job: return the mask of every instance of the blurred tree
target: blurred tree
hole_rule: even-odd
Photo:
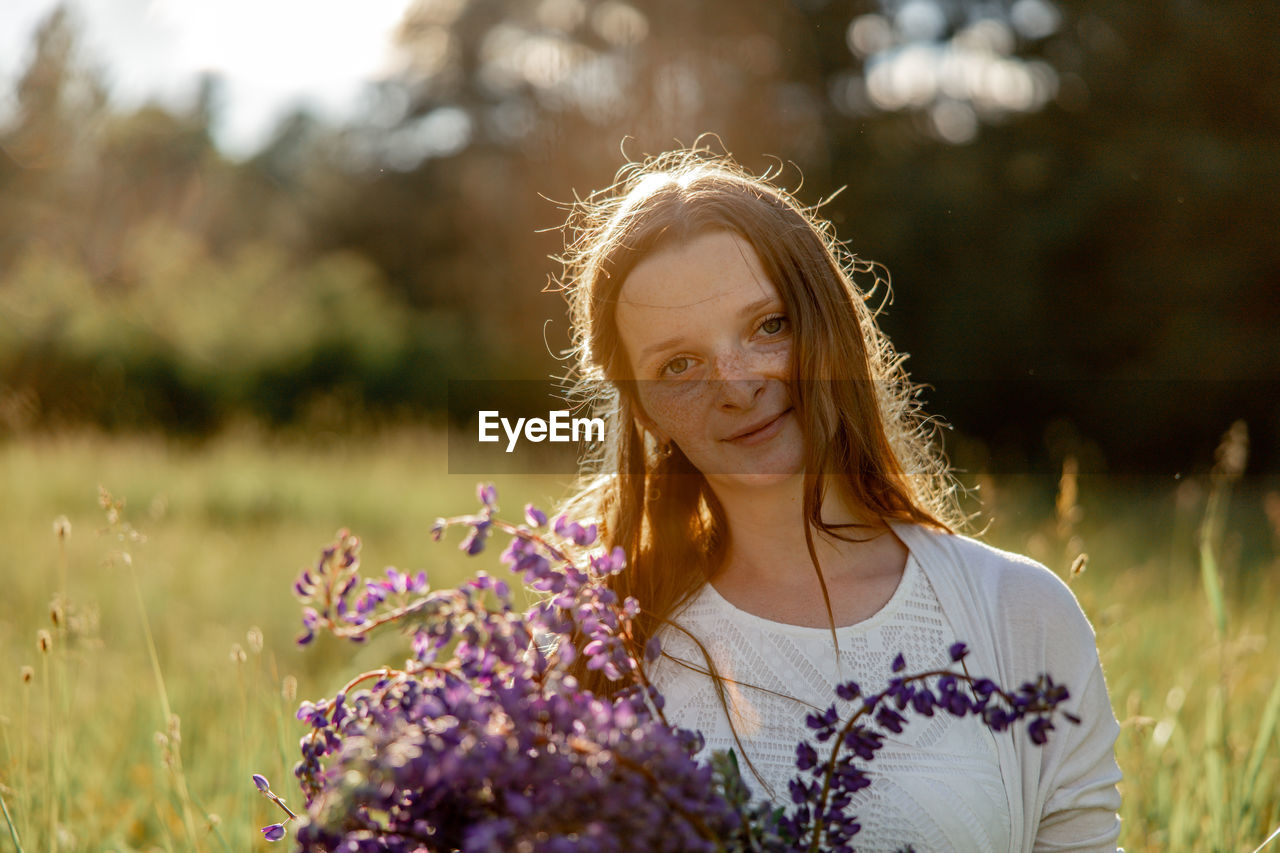
[[[0,129],[0,149],[6,155],[0,159],[0,272],[13,263],[17,251],[34,239],[47,241],[73,251],[76,244],[74,229],[68,229],[64,212],[75,207],[79,186],[93,173],[95,140],[108,101],[100,77],[85,64],[78,50],[78,24],[62,5],[47,16],[35,30],[30,60],[17,81],[15,114],[10,126]]]
[[[440,383],[451,376],[538,377],[561,370],[553,356],[567,344],[559,299],[541,292],[562,244],[563,201],[608,184],[624,160],[698,140],[734,152],[752,170],[781,169],[781,181],[812,204],[845,187],[821,208],[853,250],[890,266],[898,297],[882,321],[944,413],[964,431],[1044,455],[1044,424],[1071,420],[1114,459],[1208,458],[1225,421],[1247,417],[1261,465],[1280,449],[1278,246],[1272,234],[1280,209],[1280,68],[1271,59],[1280,16],[1272,6],[1240,0],[1166,0],[1144,5],[1112,0],[698,0],[418,0],[398,30],[399,72],[370,90],[366,112],[339,128],[301,111],[283,119],[269,143],[247,163],[228,163],[209,141],[222,94],[210,77],[189,109],[110,110],[101,84],[78,52],[75,22],[60,10],[41,26],[19,88],[15,117],[0,135],[0,288],[28,294],[41,282],[62,281],[66,292],[149,296],[176,311],[164,288],[205,306],[225,287],[234,306],[285,305],[300,316],[326,316],[305,295],[345,276],[365,322],[386,326],[395,354],[357,334],[321,358],[306,340],[323,322],[292,326],[293,358],[219,338],[199,323],[147,321],[153,330],[176,329],[260,355],[262,372],[238,362],[244,382],[294,403],[231,402],[284,420],[313,408],[310,390],[291,396],[280,389],[338,383],[372,406],[438,406]],[[202,383],[189,352],[159,333],[175,382]],[[194,252],[182,263],[136,254],[159,234]],[[0,316],[0,351],[20,325]],[[269,244],[270,276],[254,265]],[[449,335],[467,344],[448,356]]]
[[[560,208],[546,202],[605,185],[624,157],[659,151],[711,131],[753,169],[790,162],[783,179],[812,202],[843,184],[848,190],[823,207],[854,250],[889,264],[900,296],[884,321],[922,379],[987,380],[1035,375],[1077,381],[1027,393],[1027,422],[1075,415],[1120,447],[1130,433],[1113,402],[1117,380],[1277,376],[1274,348],[1276,252],[1259,223],[1274,220],[1276,73],[1264,60],[1272,15],[1250,3],[1204,4],[1184,0],[1140,8],[1121,2],[894,0],[850,4],[588,0],[421,0],[406,14],[397,39],[404,59],[400,75],[383,85],[367,118],[346,131],[345,177],[330,180],[312,213],[315,248],[350,248],[370,256],[410,304],[470,312],[479,319],[481,350],[524,357],[529,376],[556,369],[550,354],[536,363],[527,354],[561,349],[565,338],[529,320],[559,313],[537,286],[559,246]],[[998,384],[947,400],[950,417],[988,435],[1011,416]],[[1203,429],[1211,442],[1221,427],[1193,403],[1205,388],[1183,383],[1161,396],[1164,416]],[[1245,390],[1223,384],[1223,406],[1240,407]],[[1254,403],[1255,419],[1276,422],[1275,408]]]
[[[78,26],[65,6],[59,6],[45,18],[35,30],[31,60],[20,76],[16,87],[17,113],[14,125],[5,133],[5,147],[11,157],[23,168],[51,170],[66,164],[86,150],[86,130],[101,113],[106,104],[106,93],[100,79],[84,65],[78,51]]]
[[[548,201],[607,184],[620,164],[620,142],[632,156],[695,141],[703,132],[715,132],[726,147],[821,160],[826,156],[813,75],[806,87],[780,72],[786,59],[778,33],[795,32],[805,21],[792,7],[762,0],[698,5],[665,0],[640,7],[616,0],[545,0],[541,2],[426,0],[411,7],[399,29],[402,74],[384,86],[366,124],[352,129],[347,150],[372,161],[363,178],[341,183],[342,205],[324,205],[315,218],[317,246],[351,248],[373,257],[412,304],[463,309],[483,318],[484,346],[534,377],[557,369],[552,354],[566,344],[563,325],[546,332],[529,318],[556,314],[555,302],[538,292],[553,266],[544,259],[563,247],[556,229],[564,211]],[[761,155],[752,164],[763,168],[771,163]]]
[[[1280,462],[1280,351],[1274,336],[1280,321],[1280,249],[1267,224],[1280,216],[1280,173],[1272,166],[1280,152],[1280,67],[1267,61],[1278,34],[1275,11],[1255,4],[1175,2],[1152,4],[1062,3],[1062,24],[1034,48],[1051,63],[1058,80],[1054,101],[1043,111],[984,130],[974,145],[926,147],[896,161],[884,158],[875,180],[854,192],[899,224],[861,220],[897,276],[900,298],[887,322],[896,339],[915,355],[913,365],[943,391],[950,380],[1029,376],[1064,380],[1025,385],[1025,408],[1010,406],[1009,388],[986,382],[984,393],[950,401],[948,415],[971,432],[989,436],[1011,429],[1010,416],[1026,420],[1019,439],[1029,451],[1043,450],[1033,426],[1059,418],[1072,420],[1123,465],[1154,468],[1210,456],[1224,419],[1245,416],[1259,437],[1255,461],[1264,468]]]
[[[59,8],[37,30],[31,63],[20,81],[15,119],[0,135],[0,299],[0,421],[30,426],[90,420],[106,427],[161,427],[180,432],[204,433],[243,413],[281,424],[338,406],[347,414],[343,423],[380,414],[443,408],[444,378],[422,370],[433,358],[444,368],[459,345],[449,320],[433,314],[408,317],[387,301],[383,274],[362,257],[313,249],[305,215],[314,172],[333,173],[325,156],[326,132],[300,121],[285,124],[272,147],[247,165],[230,163],[215,149],[211,133],[220,98],[217,78],[204,77],[188,110],[150,104],[130,110],[110,110],[104,87],[79,54],[77,24]]]

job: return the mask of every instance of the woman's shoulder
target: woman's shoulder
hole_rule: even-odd
[[[894,530],[926,569],[943,565],[949,570],[959,572],[969,580],[985,587],[1004,589],[1011,585],[1024,594],[1042,593],[1051,595],[1069,590],[1059,576],[1043,564],[1022,554],[1005,550],[965,534],[954,533],[918,524],[894,523]]]
[[[1061,628],[1084,628],[1092,634],[1073,592],[1057,574],[1041,563],[1022,554],[1001,549],[968,535],[948,532],[913,524],[894,526],[935,584],[940,574],[974,598],[989,605],[999,617],[1016,621],[1031,620],[1044,625],[1057,622]]]

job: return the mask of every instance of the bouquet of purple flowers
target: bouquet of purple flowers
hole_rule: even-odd
[[[837,696],[855,710],[842,719],[835,704],[806,718],[812,739],[798,743],[789,809],[752,798],[731,751],[703,757],[701,735],[667,724],[662,697],[646,678],[644,665],[661,654],[656,638],[641,646],[634,632],[635,599],[620,600],[605,580],[627,566],[623,549],[596,549],[597,530],[561,516],[552,522],[531,505],[519,525],[497,518],[496,489],[482,484],[478,514],[437,521],[431,533],[438,541],[450,525],[468,528],[461,548],[479,555],[495,530],[512,537],[501,559],[543,599],[526,612],[514,607],[508,583],[483,573],[455,589],[432,590],[424,572],[413,576],[390,569],[378,580],[360,576],[359,541],[344,530],[293,587],[303,604],[303,645],[323,630],[359,643],[382,626],[397,624],[411,641],[412,653],[403,668],[382,668],[354,676],[333,698],[301,703],[297,717],[309,725],[296,769],[306,806],[294,813],[259,774],[252,781],[286,816],[261,831],[268,840],[281,840],[292,822],[300,848],[333,851],[430,851],[572,853],[579,851],[851,851],[860,826],[849,808],[854,793],[872,783],[866,771],[889,732],[901,732],[907,714],[975,716],[995,732],[1027,719],[1030,739],[1043,744],[1068,690],[1046,675],[1013,691],[962,671],[967,647],[957,641],[949,656],[961,669],[906,674],[906,661],[899,654],[884,690],[868,694],[852,681],[836,687]],[[582,689],[567,668],[578,654],[619,687],[606,698]]]

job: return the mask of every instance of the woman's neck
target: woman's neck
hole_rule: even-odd
[[[904,574],[908,553],[906,547],[881,520],[851,511],[831,487],[824,498],[821,517],[826,524],[861,524],[840,531],[855,541],[842,540],[814,529],[812,540],[822,579],[815,570],[805,542],[806,523],[803,508],[803,476],[794,483],[777,483],[764,488],[715,489],[730,528],[725,560],[712,578],[716,591],[739,609],[773,621],[814,627],[851,625],[873,616],[891,599]]]
[[[758,487],[712,485],[728,522],[729,547],[718,577],[731,573],[786,586],[796,581],[810,581],[815,577],[805,541],[805,529],[809,523],[804,514],[804,476],[800,476]],[[828,525],[860,525],[845,528],[841,534],[854,539],[872,541],[888,529],[881,520],[864,512],[860,513],[847,506],[835,489],[829,485],[823,498],[821,518]],[[842,541],[815,529],[813,533],[813,544],[824,576],[855,570],[860,561],[851,559],[857,552],[866,550],[867,541]]]

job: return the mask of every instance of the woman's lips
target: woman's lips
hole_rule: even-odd
[[[745,446],[754,445],[768,440],[781,431],[785,418],[792,410],[788,408],[771,420],[753,430],[726,440],[731,443]]]

